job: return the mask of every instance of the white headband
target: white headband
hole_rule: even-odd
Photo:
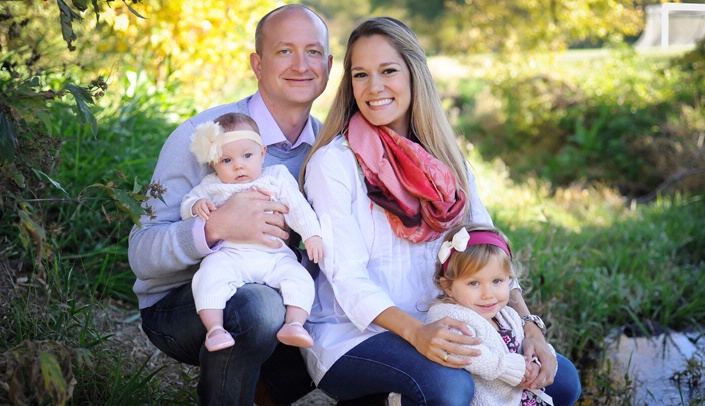
[[[208,121],[197,126],[195,132],[191,138],[191,151],[195,156],[199,163],[217,163],[222,155],[222,146],[231,142],[243,139],[251,140],[257,143],[261,146],[262,142],[259,134],[253,131],[247,130],[243,130],[224,132],[219,124],[212,121]]]

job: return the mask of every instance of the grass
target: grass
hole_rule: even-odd
[[[606,337],[624,324],[642,324],[649,320],[676,330],[705,323],[705,226],[705,195],[678,195],[663,197],[649,205],[633,205],[607,186],[578,184],[560,189],[536,177],[515,182],[506,164],[491,157],[483,157],[470,145],[464,146],[475,171],[481,196],[498,226],[507,232],[529,271],[526,296],[530,308],[548,322],[550,340],[560,352],[569,356],[580,367],[585,389],[581,405],[628,402],[631,384],[612,380],[608,363],[602,356]],[[17,242],[13,225],[1,220],[3,245],[0,269],[6,276],[0,291],[0,364],[0,371],[11,371],[7,365],[29,365],[42,357],[20,356],[29,352],[35,342],[35,353],[51,354],[44,368],[55,369],[54,391],[32,391],[46,381],[24,381],[24,392],[34,403],[75,404],[193,404],[195,395],[189,381],[180,387],[164,383],[166,377],[153,360],[118,340],[116,321],[107,316],[114,302],[136,315],[135,298],[131,291],[134,278],[127,262],[127,236],[132,225],[102,201],[46,203],[46,223],[56,255],[46,268],[22,275],[22,261],[31,261]],[[136,73],[116,84],[111,97],[102,101],[98,116],[102,128],[95,139],[71,117],[55,117],[55,129],[64,139],[61,162],[53,177],[72,196],[95,182],[115,181],[130,186],[135,178],[145,183],[150,177],[163,141],[180,120],[194,113],[188,100],[170,99],[179,89],[158,87]],[[702,365],[694,365],[677,376],[687,381],[702,376]],[[8,400],[8,385],[0,386],[0,404]],[[7,372],[1,382],[12,381]]]

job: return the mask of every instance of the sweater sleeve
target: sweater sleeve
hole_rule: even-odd
[[[193,213],[192,207],[196,202],[202,198],[207,197],[203,192],[203,187],[201,183],[195,187],[187,194],[186,194],[182,200],[180,208],[181,219],[185,221],[190,219],[196,217]]]
[[[300,191],[297,182],[284,165],[273,165],[268,168],[274,172],[274,176],[279,184],[279,200],[289,208],[289,212],[285,215],[285,219],[288,225],[302,237],[302,242],[313,236],[321,236],[321,231],[319,222],[316,214]]]
[[[486,320],[473,311],[458,305],[446,303],[438,303],[433,305],[429,311],[427,321],[430,323],[448,317],[464,322],[472,333],[483,340],[481,344],[467,347],[481,350],[481,355],[472,358],[472,363],[464,368],[471,373],[487,380],[499,379],[513,386],[519,385],[524,375],[526,364],[522,355],[508,352],[506,345],[492,325]]]
[[[174,283],[178,279],[189,280],[191,275],[183,271],[187,268],[196,264],[211,251],[205,242],[204,223],[200,219],[191,217],[187,220],[182,220],[180,210],[182,198],[206,175],[206,167],[198,163],[189,148],[191,134],[195,128],[190,120],[181,125],[169,136],[162,149],[152,179],[152,183],[159,183],[165,190],[161,200],[153,198],[146,203],[153,208],[156,217],[142,216],[141,227],[133,227],[129,240],[128,255],[131,268],[139,280],[145,281],[168,280]]]

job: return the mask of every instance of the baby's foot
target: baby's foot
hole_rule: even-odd
[[[208,332],[206,338],[205,345],[207,349],[211,352],[216,351],[233,346],[236,342],[229,332],[224,329],[222,325],[218,325],[211,328]],[[221,333],[212,334],[219,331]]]
[[[305,330],[300,322],[294,322],[289,324],[285,324],[277,333],[277,337],[279,341],[287,345],[305,348],[311,348],[313,345],[313,340],[306,330]]]

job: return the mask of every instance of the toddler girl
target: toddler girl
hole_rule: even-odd
[[[521,269],[519,262],[514,260],[508,239],[504,234],[495,228],[479,225],[466,225],[455,228],[448,233],[438,254],[439,261],[434,277],[435,285],[443,291],[429,310],[427,321],[429,323],[448,317],[465,322],[475,336],[482,338],[483,343],[475,347],[481,350],[481,355],[472,359],[472,363],[465,368],[473,375],[475,390],[471,405],[552,405],[551,397],[541,390],[523,390],[519,385],[534,372],[542,367],[538,358],[526,359],[520,354],[524,337],[523,321],[515,310],[507,306],[510,296],[510,280],[519,276]]]

